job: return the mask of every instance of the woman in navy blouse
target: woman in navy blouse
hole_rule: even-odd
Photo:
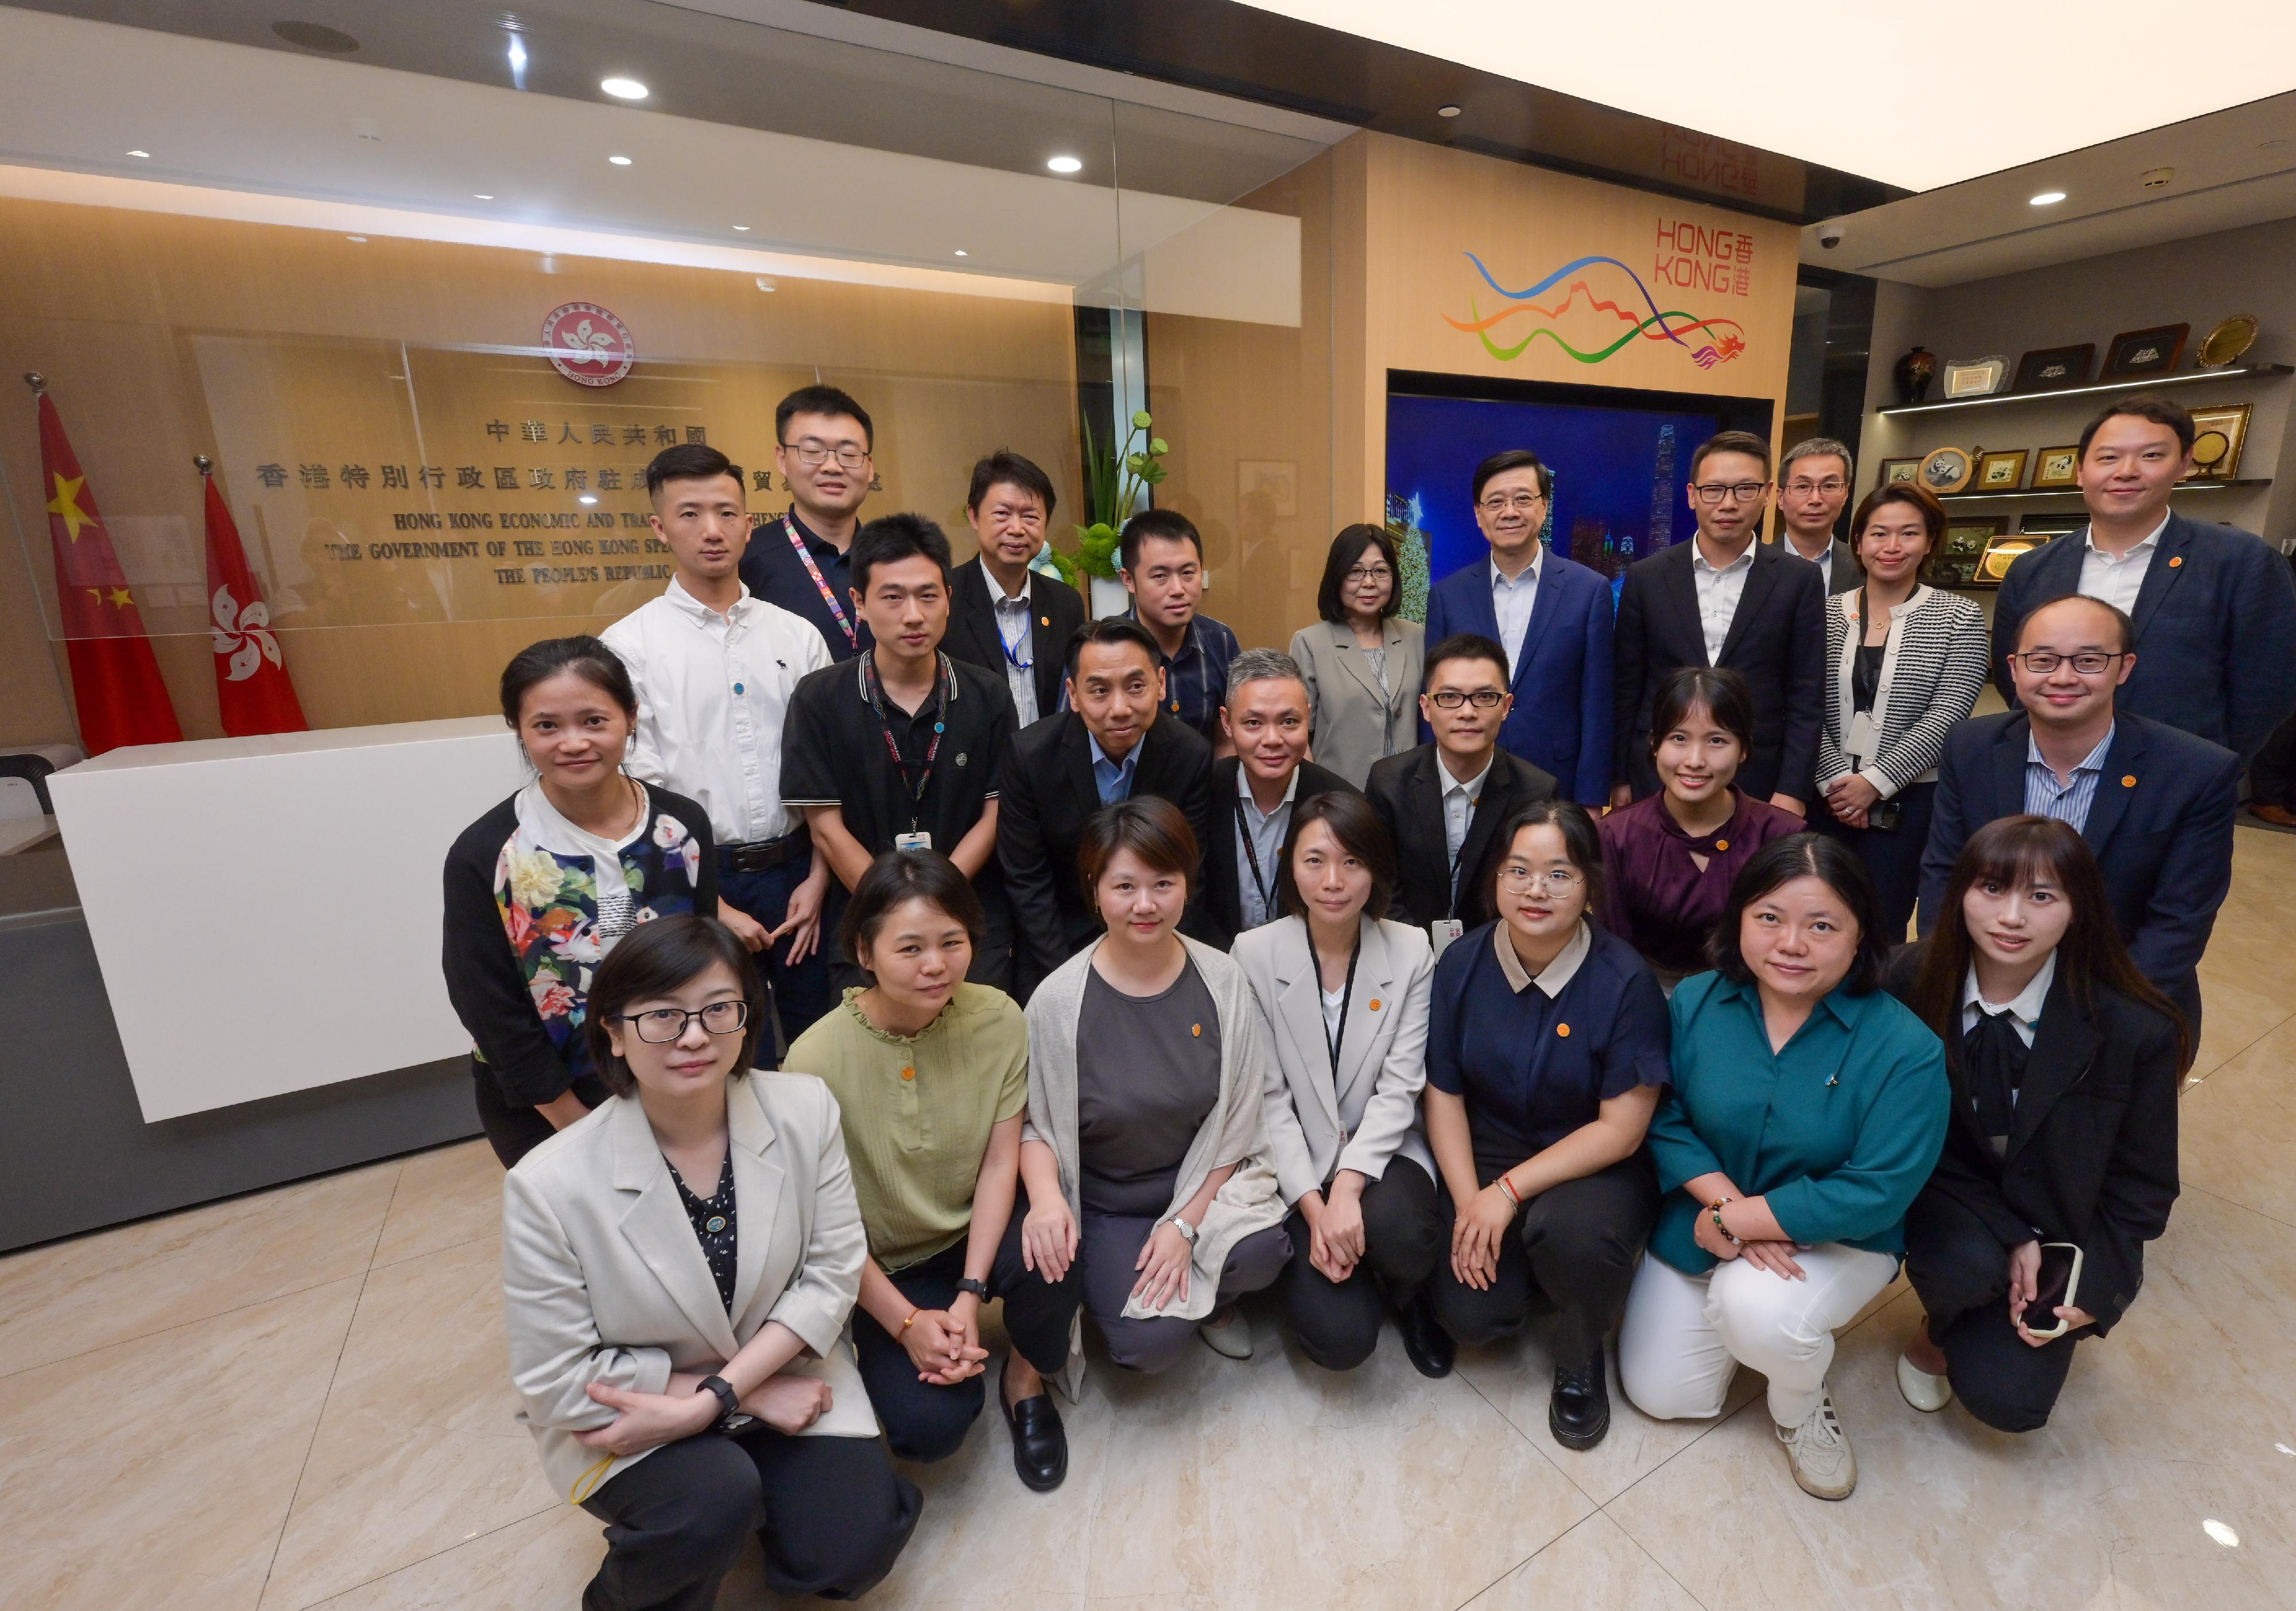
[[[1615,1322],[1657,1209],[1657,1190],[1642,1142],[1669,1074],[1667,1007],[1654,977],[1631,947],[1588,920],[1602,901],[1602,845],[1587,811],[1570,801],[1543,801],[1520,808],[1503,827],[1487,889],[1500,917],[1448,947],[1434,970],[1423,1107],[1428,1136],[1447,1196],[1449,1253],[1431,1280],[1436,1318],[1456,1341],[1485,1344],[1521,1329],[1539,1290],[1558,1310],[1549,1429],[1566,1448],[1592,1448],[1610,1426],[1603,1342]]]
[[[1685,978],[1671,997],[1673,1082],[1649,1131],[1663,1199],[1647,1258],[1634,1279],[1619,1342],[1621,1385],[1634,1404],[1656,1419],[1716,1417],[1740,1363],[1767,1376],[1769,1410],[1799,1485],[1820,1499],[1848,1498],[1857,1470],[1826,1388],[1834,1333],[1893,1280],[1905,1248],[1906,1212],[1936,1165],[1946,1134],[1948,1102],[1943,1050],[1936,1034],[1880,986],[1887,953],[1872,882],[1857,855],[1837,840],[1803,832],[1766,846],[1740,873],[1710,950],[1717,970]]]

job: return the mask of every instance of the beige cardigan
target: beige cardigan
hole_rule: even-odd
[[[1130,1298],[1122,1314],[1128,1319],[1170,1317],[1199,1321],[1211,1313],[1223,1268],[1232,1249],[1242,1238],[1281,1223],[1285,1211],[1275,1173],[1265,1154],[1262,1094],[1268,1074],[1257,1004],[1241,970],[1224,953],[1181,936],[1214,999],[1221,1032],[1220,1097],[1183,1158],[1168,1217],[1193,1198],[1214,1169],[1232,1162],[1239,1165],[1207,1208],[1193,1250],[1186,1295],[1152,1311]],[[1062,1192],[1072,1214],[1080,1215],[1077,1048],[1084,991],[1096,944],[1086,947],[1042,981],[1027,1007],[1030,1034],[1029,1117],[1023,1137],[1044,1141],[1055,1155]]]

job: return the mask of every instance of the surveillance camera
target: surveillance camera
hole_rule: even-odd
[[[1820,225],[1817,235],[1818,241],[1822,248],[1830,250],[1839,246],[1845,234],[1841,225],[1834,221]]]

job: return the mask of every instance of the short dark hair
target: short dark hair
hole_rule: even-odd
[[[1767,843],[1752,855],[1734,881],[1726,908],[1707,942],[1707,959],[1723,976],[1744,986],[1756,983],[1741,949],[1741,929],[1745,909],[1786,883],[1808,875],[1821,879],[1848,906],[1859,929],[1856,953],[1843,983],[1853,996],[1869,994],[1882,982],[1892,942],[1882,929],[1877,895],[1871,877],[1859,855],[1841,840],[1807,830]]]
[[[573,674],[606,693],[635,722],[639,703],[626,666],[611,649],[596,637],[585,634],[540,641],[518,652],[506,666],[499,680],[499,699],[505,722],[514,729],[519,726],[523,699],[534,685],[564,673]]]
[[[1393,540],[1382,527],[1367,523],[1357,523],[1345,527],[1333,538],[1317,593],[1318,618],[1330,623],[1344,625],[1349,617],[1341,596],[1347,572],[1357,565],[1365,550],[1375,547],[1394,576],[1388,600],[1381,612],[1382,622],[1392,617],[1401,605],[1403,589],[1400,567]]]
[[[873,449],[873,425],[869,414],[849,394],[838,388],[820,383],[800,388],[785,397],[776,406],[775,419],[776,442],[786,447],[788,421],[799,413],[850,417],[862,426],[865,445]]]
[[[1479,879],[1489,912],[1498,912],[1497,878],[1520,831],[1540,826],[1554,826],[1563,840],[1567,858],[1587,881],[1586,919],[1598,928],[1607,898],[1601,839],[1592,814],[1583,806],[1569,799],[1553,798],[1520,806],[1504,822],[1490,843]]]
[[[893,849],[878,855],[865,871],[849,896],[840,930],[840,942],[846,959],[861,967],[861,947],[871,943],[891,912],[912,900],[924,900],[964,927],[977,946],[985,932],[985,916],[980,898],[970,882],[946,855],[931,849]]]
[[[1747,679],[1735,669],[1687,666],[1676,668],[1664,678],[1653,698],[1648,742],[1653,753],[1695,707],[1704,706],[1716,725],[1731,733],[1742,744],[1741,765],[1753,753],[1753,700]]]
[[[900,512],[877,518],[865,524],[854,539],[849,557],[849,572],[854,591],[865,594],[873,568],[921,556],[936,562],[946,585],[952,570],[951,549],[947,537],[936,522],[921,514]]]
[[[631,1002],[668,996],[714,966],[723,963],[732,973],[749,1009],[736,1070],[752,1068],[769,1028],[767,992],[749,952],[725,925],[711,917],[690,912],[637,925],[611,947],[594,976],[585,1004],[584,1042],[598,1079],[617,1096],[629,1096],[638,1084],[625,1059],[613,1051],[607,1026],[619,1022]]]
[[[1082,649],[1088,646],[1129,646],[1140,649],[1146,656],[1152,670],[1161,665],[1161,653],[1152,635],[1137,620],[1128,616],[1116,616],[1086,620],[1072,633],[1064,652],[1064,675],[1072,679],[1076,674]]]
[[[2013,652],[2022,654],[2024,637],[2032,621],[2046,609],[2069,601],[2077,601],[2090,605],[2110,616],[2114,622],[2119,634],[2120,652],[2126,654],[2133,648],[2136,629],[2132,618],[2128,613],[2108,601],[2095,596],[2074,593],[2060,593],[2035,606],[2019,621],[2016,639],[2012,647]]]
[[[2191,413],[2179,404],[2154,394],[2141,393],[2110,401],[2086,426],[2079,438],[2077,460],[2083,462],[2094,438],[2109,420],[2120,416],[2136,417],[2173,429],[2184,453],[2190,454],[2198,434]]]
[[[1948,515],[1936,494],[1918,482],[1883,483],[1874,488],[1857,504],[1849,527],[1849,546],[1854,555],[1859,552],[1861,536],[1867,521],[1880,510],[1892,504],[1905,504],[1916,509],[1923,522],[1928,545],[1915,573],[1918,581],[1926,581],[1944,551]]]
[[[1772,462],[1770,446],[1767,439],[1751,432],[1741,430],[1724,430],[1702,443],[1691,454],[1688,470],[1689,478],[1694,482],[1705,459],[1713,454],[1726,453],[1743,454],[1759,458],[1767,478]]]
[[[1493,454],[1480,462],[1473,474],[1471,501],[1479,503],[1485,486],[1496,476],[1512,470],[1527,468],[1535,471],[1541,497],[1552,497],[1553,473],[1535,452],[1526,448],[1514,448]]]
[[[1300,801],[1294,806],[1281,852],[1281,866],[1275,880],[1279,908],[1285,914],[1305,917],[1308,904],[1297,887],[1293,857],[1305,829],[1315,822],[1324,822],[1344,851],[1362,863],[1372,878],[1372,889],[1362,912],[1374,920],[1387,916],[1399,872],[1392,838],[1382,817],[1365,797],[1348,789],[1332,789]]]
[[[1423,692],[1433,688],[1439,666],[1453,660],[1483,660],[1496,664],[1503,686],[1509,683],[1510,669],[1505,650],[1496,640],[1480,634],[1457,632],[1426,650],[1423,663]]]
[[[1139,511],[1124,523],[1119,538],[1119,564],[1126,572],[1136,568],[1139,548],[1143,540],[1150,537],[1176,542],[1185,541],[1193,545],[1200,563],[1204,556],[1201,537],[1194,523],[1177,510],[1158,508]]]
[[[973,468],[965,505],[968,512],[977,510],[989,491],[996,485],[1013,485],[1038,497],[1048,519],[1056,505],[1056,493],[1049,476],[1034,462],[1008,449],[1001,448],[978,461]]]
[[[735,483],[737,493],[742,491],[743,471],[722,452],[705,444],[685,443],[668,447],[655,455],[645,469],[645,487],[650,498],[658,495],[664,484],[671,480],[708,479],[729,476]]]
[[[1201,850],[1186,817],[1175,804],[1160,797],[1142,796],[1105,806],[1087,818],[1079,835],[1076,869],[1088,903],[1098,879],[1115,854],[1128,850],[1153,871],[1180,877],[1193,888],[1197,879]]]

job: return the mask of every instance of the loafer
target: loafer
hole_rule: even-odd
[[[1455,1367],[1456,1345],[1437,1320],[1431,1299],[1423,1288],[1397,1311],[1397,1322],[1406,1353],[1413,1367],[1424,1378],[1438,1379],[1449,1376]]]
[[[1006,1402],[1000,1379],[997,1398],[1013,1440],[1013,1466],[1020,1479],[1029,1490],[1041,1492],[1054,1490],[1064,1481],[1068,1464],[1068,1447],[1062,1421],[1048,1389],[1014,1403]]]
[[[1599,1353],[1592,1364],[1573,1368],[1557,1366],[1550,1398],[1549,1422],[1551,1434],[1561,1445],[1574,1450],[1590,1449],[1601,1442],[1609,1428],[1611,1414],[1604,1363]]]
[[[1249,1321],[1234,1304],[1219,1309],[1198,1325],[1198,1335],[1216,1353],[1234,1361],[1249,1361],[1253,1355],[1253,1344]]]
[[[1948,1376],[1925,1372],[1901,1353],[1896,1363],[1896,1378],[1901,1394],[1911,1407],[1924,1413],[1933,1413],[1941,1411],[1952,1399],[1952,1391]]]

